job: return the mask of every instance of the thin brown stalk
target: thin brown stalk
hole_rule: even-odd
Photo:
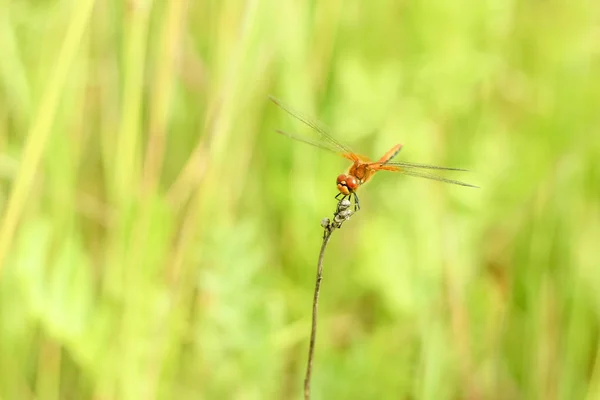
[[[321,223],[324,229],[323,239],[318,260],[315,289],[313,299],[312,322],[307,366],[304,384],[304,394],[305,400],[310,400],[310,388],[314,358],[314,354],[317,330],[318,310],[318,303],[322,279],[323,263],[324,256],[327,245],[334,230],[341,228],[342,224],[351,217],[354,212],[350,209],[351,203],[346,199],[342,199],[338,204],[333,220],[329,220],[329,218],[324,219]]]

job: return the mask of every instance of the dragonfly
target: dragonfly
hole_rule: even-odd
[[[392,161],[398,154],[402,148],[403,144],[396,144],[381,157],[377,161],[373,161],[367,157],[354,152],[348,145],[335,138],[322,124],[302,114],[275,97],[269,96],[270,100],[287,113],[312,129],[314,137],[278,130],[276,132],[295,140],[335,153],[352,162],[347,172],[339,175],[335,181],[339,192],[335,198],[341,201],[345,199],[354,200],[355,211],[360,210],[360,202],[356,193],[360,186],[369,181],[377,171],[397,172],[409,176],[429,179],[451,184],[474,188],[479,187],[467,183],[442,177],[431,173],[431,171],[469,171],[465,169],[398,161]]]

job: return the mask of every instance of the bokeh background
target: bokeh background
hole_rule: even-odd
[[[335,211],[335,177],[348,167],[343,159],[275,134],[274,129],[310,132],[267,99],[270,93],[326,124],[338,136],[366,155],[377,157],[397,142],[405,145],[398,159],[471,169],[445,176],[482,186],[477,190],[383,172],[361,190],[361,211],[333,235],[325,260],[313,386],[314,399],[600,399],[600,133],[600,3],[584,0],[277,1],[273,0],[0,1],[0,399],[296,399],[302,396],[316,264],[322,233],[320,221]]]

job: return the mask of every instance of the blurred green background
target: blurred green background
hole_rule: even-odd
[[[270,93],[328,125],[332,131],[366,155],[378,157],[396,143],[404,144],[399,160],[468,168],[473,172],[444,175],[482,186],[472,189],[382,172],[360,191],[362,210],[333,235],[325,260],[313,386],[314,399],[600,399],[600,107],[600,3],[584,0],[283,1],[267,0],[0,1],[0,399],[300,399],[308,345],[316,264],[322,232],[319,221],[335,211],[335,177],[347,168],[346,160],[275,134],[274,129],[309,132],[267,99]]]

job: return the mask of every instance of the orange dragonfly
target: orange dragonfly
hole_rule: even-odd
[[[360,210],[360,204],[356,192],[360,186],[368,182],[377,171],[389,171],[398,172],[405,175],[429,179],[447,183],[469,187],[478,188],[477,186],[455,180],[444,178],[424,171],[431,170],[454,171],[468,171],[464,169],[406,162],[394,162],[390,161],[401,151],[402,144],[396,144],[377,161],[372,161],[368,158],[352,151],[350,147],[336,139],[319,123],[299,113],[273,96],[269,96],[270,100],[289,114],[311,128],[316,134],[315,139],[307,136],[289,133],[278,129],[277,132],[288,137],[335,153],[353,162],[347,173],[339,175],[336,180],[338,192],[336,199],[341,200],[354,198],[355,210]]]

